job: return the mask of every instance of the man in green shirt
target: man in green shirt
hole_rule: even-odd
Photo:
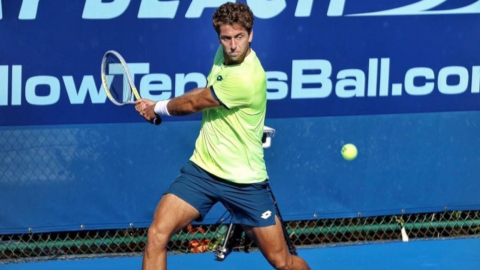
[[[231,212],[233,222],[241,225],[250,238],[255,241],[263,255],[275,269],[310,269],[304,260],[289,253],[273,199],[268,184],[268,177],[263,156],[262,140],[266,108],[266,75],[256,54],[250,47],[253,36],[253,15],[248,6],[240,3],[226,3],[217,9],[213,17],[213,24],[219,38],[220,46],[216,54],[213,66],[207,79],[207,87],[194,89],[179,97],[168,100],[155,102],[143,99],[136,102],[136,110],[149,121],[159,116],[179,116],[202,112],[202,123],[200,133],[195,145],[194,153],[179,175],[164,194],[155,212],[153,221],[148,231],[148,236],[142,270],[166,269],[166,246],[173,234],[195,220],[202,220],[215,203],[220,202]]]

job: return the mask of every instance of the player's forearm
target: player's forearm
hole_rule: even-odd
[[[196,113],[205,109],[216,107],[221,104],[211,96],[210,89],[206,88],[199,88],[190,91],[183,95],[172,99],[167,101],[159,101],[155,107],[155,112],[160,115],[168,115],[181,116]]]
[[[170,100],[167,106],[167,109],[170,115],[180,116],[192,114],[200,111],[203,109],[199,106],[196,106],[200,103],[195,99],[195,94],[193,93],[188,93],[190,94],[183,95],[174,99]]]

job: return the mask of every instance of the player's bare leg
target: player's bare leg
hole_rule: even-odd
[[[167,252],[166,247],[172,235],[180,230],[198,217],[199,217],[199,212],[192,206],[176,196],[171,194],[164,195],[159,203],[155,212],[153,221],[148,231],[147,242],[143,259],[142,270],[165,270],[167,263]]]
[[[287,247],[283,233],[282,226],[277,216],[276,219],[276,224],[268,227],[256,227],[244,226],[244,229],[251,238],[257,245],[262,253],[268,261],[275,269],[282,270],[310,270],[310,268],[306,262],[301,258],[290,254]]]

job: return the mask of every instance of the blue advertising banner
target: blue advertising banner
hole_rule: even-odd
[[[364,0],[245,0],[255,15],[253,46],[267,74],[268,107],[266,124],[278,130],[271,148],[266,150],[265,155],[273,188],[286,219],[309,219],[315,217],[354,216],[360,212],[369,215],[441,210],[445,208],[480,209],[480,203],[473,193],[480,188],[475,171],[480,163],[480,117],[480,0],[396,0],[386,1]],[[143,97],[158,100],[168,99],[204,85],[219,43],[211,21],[214,9],[227,1],[93,0],[32,0],[12,1],[0,0],[0,203],[10,206],[0,210],[0,233],[22,232],[31,227],[37,231],[70,230],[81,228],[117,228],[133,223],[148,226],[155,206],[165,189],[191,155],[198,130],[200,116],[166,117],[160,127],[149,126],[131,107],[116,107],[107,99],[100,82],[100,65],[103,54],[109,50],[116,50],[124,56],[132,71],[135,83]],[[358,145],[359,157],[350,163],[340,158],[339,152],[342,145],[349,142]],[[205,222],[213,222],[225,210],[220,208],[211,213]]]
[[[253,44],[267,72],[269,97],[269,117],[276,118],[424,112],[479,110],[478,99],[480,89],[480,67],[478,51],[480,3],[472,0],[444,1],[350,1],[342,0],[322,1],[305,0],[293,1],[257,1],[247,1],[257,16]],[[211,15],[215,7],[227,1],[140,1],[118,0],[109,2],[97,0],[71,1],[67,4],[61,1],[3,1],[0,38],[3,42],[0,69],[0,125],[28,125],[133,122],[143,121],[126,110],[113,110],[101,88],[99,77],[99,63],[104,52],[110,49],[120,51],[131,65],[136,82],[145,98],[165,99],[177,96],[205,82],[218,42],[211,24]],[[284,106],[295,107],[295,110],[284,110]],[[4,115],[18,115],[15,119]]]

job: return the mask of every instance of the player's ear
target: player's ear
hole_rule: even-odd
[[[251,43],[253,38],[253,29],[251,29],[249,35],[249,43]]]

